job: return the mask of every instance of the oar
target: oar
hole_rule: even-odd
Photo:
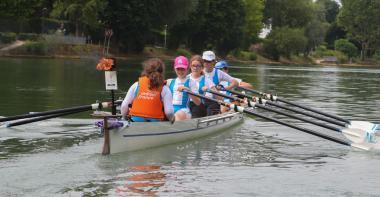
[[[259,101],[260,104],[266,105],[266,104],[274,106],[280,108],[290,111],[300,114],[304,115],[320,120],[327,122],[343,127],[346,127],[350,124],[345,123],[332,119],[321,116],[316,115],[308,112],[303,111],[293,108],[288,107],[284,105],[279,104],[271,101],[256,97],[248,95],[244,93],[236,91],[230,90],[225,90],[235,95],[241,96],[251,100],[255,102],[258,101]]]
[[[340,132],[344,134],[344,136],[357,143],[366,141],[368,137],[366,131],[358,129],[349,128],[345,128],[341,129],[337,127],[318,122],[298,116],[291,114],[275,109],[266,106],[259,103],[259,101],[254,102],[248,101],[248,105],[252,107],[256,107],[269,111],[289,117],[303,121],[312,124],[328,129],[338,132]],[[244,100],[233,96],[226,95],[216,91],[211,90],[207,90],[207,92],[230,99],[235,100],[233,101],[245,102]]]
[[[20,115],[7,118],[10,119],[15,120],[16,118],[20,119],[29,118],[31,119],[27,119],[11,123],[6,124],[7,127],[11,127],[25,124],[39,121],[57,117],[64,116],[71,114],[73,114],[91,110],[93,110],[105,108],[112,107],[112,104],[109,102],[105,102],[101,103],[97,103],[89,105],[76,107],[67,108],[43,112],[39,112],[31,114]],[[115,104],[119,104],[123,101],[116,101]],[[32,118],[33,117],[38,117],[36,118]]]
[[[83,110],[72,111],[56,114],[49,115],[43,116],[32,118],[21,120],[19,121],[6,124],[6,127],[10,128],[11,127],[26,124],[39,121],[53,118],[58,117],[64,116],[77,113],[83,112],[85,111],[89,111],[86,109],[81,109]]]
[[[105,108],[110,106],[109,102],[105,102],[101,103],[96,103],[89,105],[78,106],[74,107],[59,109],[48,111],[42,112],[38,112],[13,116],[8,117],[0,118],[0,122],[15,120],[20,119],[36,117],[41,116],[56,114],[59,114],[67,112],[71,112],[80,110],[84,110],[86,111],[100,109]],[[122,101],[116,101],[115,104],[121,104]]]
[[[357,148],[365,150],[371,150],[369,149],[373,148],[366,143],[360,144],[351,143],[341,139],[331,136],[320,133],[306,128],[295,125],[290,124],[273,118],[269,117],[263,115],[247,109],[243,107],[228,103],[224,102],[223,101],[211,98],[186,90],[183,90],[186,92],[191,95],[196,96],[203,99],[213,101],[218,103],[221,105],[229,107],[237,111],[248,114],[252,115],[283,125],[302,131],[310,134],[316,136],[320,137],[324,139],[332,141],[340,144]]]
[[[367,121],[351,121],[347,119],[345,119],[336,115],[328,113],[312,108],[290,101],[284,99],[280,97],[274,96],[275,95],[265,93],[251,89],[242,87],[238,87],[239,89],[261,95],[267,97],[265,98],[270,98],[270,100],[283,102],[284,103],[301,108],[305,110],[313,112],[322,115],[341,121],[349,124],[348,128],[356,128],[368,131],[374,131],[378,128],[380,128],[379,124],[375,124]]]

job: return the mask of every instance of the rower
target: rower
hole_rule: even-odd
[[[208,89],[211,89],[216,91],[215,86],[215,84],[209,79],[204,76],[202,72],[204,68],[203,64],[203,60],[201,56],[199,55],[195,55],[190,59],[190,63],[191,73],[188,75],[190,79],[190,87],[191,91],[209,97],[213,97],[213,95],[205,91]],[[198,106],[194,99],[193,98],[189,105],[192,114],[192,118],[204,117],[212,113],[206,109],[205,103],[209,101],[206,101],[202,100],[202,101]]]
[[[191,119],[192,115],[189,106],[190,96],[194,104],[199,105],[201,102],[199,98],[192,95],[189,96],[186,92],[181,92],[185,89],[190,90],[190,76],[187,76],[188,72],[188,68],[189,66],[187,57],[181,56],[177,56],[174,61],[174,68],[177,78],[172,79],[168,79],[166,84],[169,88],[172,94],[173,98],[174,115],[176,121],[188,119]]]
[[[215,64],[215,68],[220,70],[228,74],[229,70],[229,64],[224,60],[220,60]],[[252,85],[248,83],[243,81],[244,80],[237,78],[233,78],[236,79],[238,82],[238,86],[241,87],[246,88],[253,89],[253,87]],[[222,86],[227,87],[231,84],[229,82],[223,81],[219,83],[221,84],[219,85],[224,85]]]
[[[169,88],[166,86],[164,86],[164,73],[165,65],[160,59],[156,58],[152,58],[143,62],[143,71],[139,80],[132,85],[128,91],[126,96],[122,103],[121,108],[121,113],[124,118],[131,115],[131,120],[137,122],[153,122],[162,121],[165,119],[172,120],[174,112],[173,113],[172,95]]]
[[[205,77],[213,81],[217,88],[219,84],[224,81],[230,83],[229,85],[225,87],[225,89],[230,90],[238,86],[238,81],[226,73],[214,68],[216,61],[216,57],[214,52],[212,51],[207,51],[203,52],[202,58],[204,62],[204,73]],[[208,100],[205,103],[207,110],[207,115],[212,115],[220,113],[220,108],[218,103]]]
[[[229,66],[227,62],[223,60],[220,60],[222,61],[218,61],[215,65],[215,68],[222,71],[226,73],[228,73],[228,68]],[[239,83],[239,87],[253,87],[248,83],[244,82],[240,79],[239,78],[235,78],[238,82]],[[224,87],[228,87],[230,84],[229,82],[223,81],[219,83],[219,89],[224,89]],[[228,112],[230,109],[231,108],[221,105],[221,113]],[[222,93],[228,95],[232,95],[230,92],[226,91],[219,91]],[[229,103],[230,103],[230,99],[226,98],[224,98],[224,102]],[[239,103],[234,103],[237,104]]]

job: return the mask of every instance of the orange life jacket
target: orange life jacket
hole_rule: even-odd
[[[149,78],[144,76],[145,77],[140,77],[138,83],[138,91],[136,96],[133,102],[132,103],[132,107],[129,113],[129,115],[136,116],[138,116],[146,118],[154,118],[163,120],[164,118],[163,105],[161,99],[161,93],[163,86],[153,90],[150,90],[149,87],[150,82]]]

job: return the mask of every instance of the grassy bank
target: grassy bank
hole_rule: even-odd
[[[101,45],[83,44],[79,45],[51,43],[38,41],[26,41],[20,46],[7,50],[0,50],[0,56],[11,57],[43,58],[98,58],[103,56],[103,49]],[[373,65],[380,66],[380,62],[375,60],[367,61],[360,61],[356,59],[353,63],[346,63],[346,59],[343,59],[344,63],[320,63],[323,54],[319,54],[311,56],[292,56],[288,58],[280,57],[279,60],[272,60],[254,52],[236,50],[229,53],[225,58],[230,61],[246,64],[280,64],[303,65],[335,65],[354,66]],[[147,46],[141,53],[123,53],[110,47],[110,55],[120,59],[143,59],[149,57],[157,57],[166,60],[171,60],[180,54],[189,57],[196,54],[182,47],[176,50],[168,50],[163,48]],[[2,46],[7,48],[7,45]]]

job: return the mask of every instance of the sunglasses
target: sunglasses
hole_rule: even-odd
[[[200,68],[204,67],[200,64],[196,64],[198,65],[191,65],[192,68]]]
[[[206,63],[212,63],[214,61],[203,60],[205,64]]]

